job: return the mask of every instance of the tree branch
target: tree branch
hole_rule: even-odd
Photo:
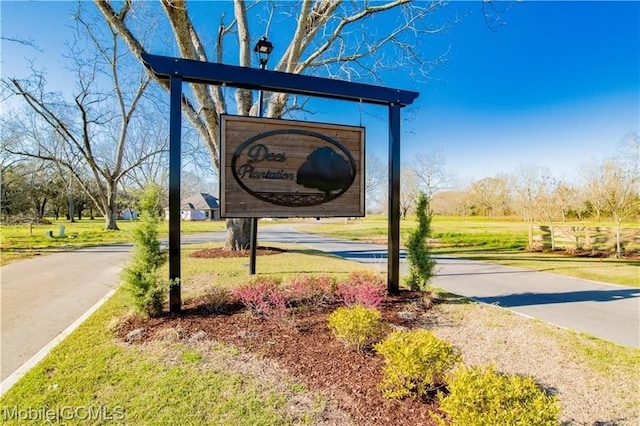
[[[250,40],[245,3],[243,0],[234,0],[234,13],[237,24],[237,33],[239,49],[239,66],[251,67],[251,55]],[[238,88],[234,91],[238,114],[243,115],[248,115],[253,101],[253,96],[251,91],[246,89]]]
[[[203,113],[203,118],[199,115],[198,110],[187,97],[183,95],[182,102],[185,115],[189,120],[205,142],[213,163],[217,165],[219,154],[217,140],[217,130],[213,131],[209,129],[217,129],[218,117],[212,100],[216,96],[206,93],[202,93],[202,85],[192,85],[196,99],[201,105],[200,109]],[[127,27],[121,14],[115,12],[108,1],[102,0],[94,0],[99,10],[109,24],[123,39],[137,59],[142,63],[141,54],[146,51],[142,45]],[[184,25],[187,25],[184,21],[189,19],[186,15],[186,7],[183,1],[171,2],[167,0],[163,0],[163,7],[173,10],[173,5],[182,6],[183,13],[167,14],[169,16],[181,17]],[[169,82],[158,78],[147,70],[150,76],[164,89],[168,92],[170,91]],[[183,54],[186,58],[196,59],[192,44],[189,56]],[[189,40],[186,46],[192,43],[191,32],[188,28],[186,33]],[[126,0],[124,8],[128,8],[132,4],[130,0]],[[220,94],[221,103],[223,98]],[[171,17],[170,22],[174,22]],[[217,106],[221,106],[215,102]]]

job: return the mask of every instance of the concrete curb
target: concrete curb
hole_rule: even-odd
[[[112,297],[116,290],[112,290],[108,293],[87,311],[52,340],[27,361],[5,379],[0,385],[0,398],[31,369],[48,355],[51,350],[68,336],[102,306],[108,299]]]

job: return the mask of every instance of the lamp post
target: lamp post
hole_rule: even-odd
[[[273,44],[263,35],[258,41],[254,47],[254,51],[258,56],[260,67],[262,70],[266,69],[269,57],[273,49]],[[257,238],[257,228],[258,218],[254,217],[251,218],[250,235],[250,256],[249,267],[251,276],[256,274],[256,260]],[[258,97],[258,117],[262,117],[263,113],[263,91],[260,89]]]

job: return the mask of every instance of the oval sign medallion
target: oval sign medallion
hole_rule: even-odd
[[[356,174],[356,164],[350,152],[337,141],[325,135],[307,130],[293,129],[279,129],[258,134],[246,140],[232,153],[231,168],[233,177],[240,186],[251,195],[263,201],[278,205],[292,207],[314,206],[334,200],[346,192],[354,182]]]

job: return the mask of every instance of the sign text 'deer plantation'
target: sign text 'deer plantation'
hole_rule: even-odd
[[[222,217],[270,217],[364,216],[364,128],[331,124],[223,115],[221,119],[221,135],[220,196]]]

